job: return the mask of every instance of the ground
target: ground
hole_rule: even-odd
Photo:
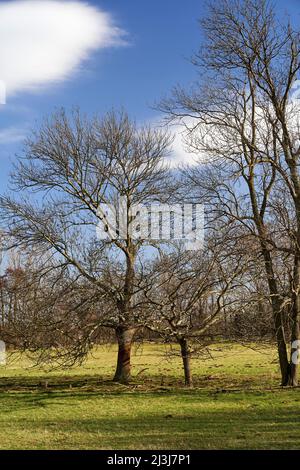
[[[85,364],[67,371],[43,371],[33,368],[29,360],[18,355],[11,355],[7,365],[0,368],[0,449],[296,449],[300,447],[300,389],[281,389],[275,351],[272,347],[248,347],[223,343],[212,346],[209,358],[200,356],[192,361],[196,387],[188,391],[183,385],[180,358],[169,349],[157,344],[145,344],[135,349],[133,360],[133,382],[128,387],[110,382],[116,357],[115,346],[103,346],[96,348]]]

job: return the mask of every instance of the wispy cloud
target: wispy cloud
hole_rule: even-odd
[[[111,15],[89,4],[78,1],[38,0],[17,0],[0,2],[0,80],[5,82],[8,95],[24,90],[34,90],[48,84],[68,78],[77,70],[83,60],[89,57],[90,53],[98,49],[124,44],[124,32],[115,25]]]
[[[21,141],[25,139],[26,134],[26,130],[22,128],[14,127],[8,127],[1,130],[0,131],[0,145],[13,143]]]

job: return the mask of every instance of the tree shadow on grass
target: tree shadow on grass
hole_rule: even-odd
[[[88,386],[97,386],[111,382],[104,380],[101,376],[77,375],[72,376],[70,375],[53,375],[49,376],[43,375],[30,376],[0,377],[0,391],[19,391],[52,390],[56,390],[76,388],[80,388]]]
[[[184,380],[175,376],[162,376],[161,374],[151,375],[151,377],[143,376],[138,376],[134,377],[128,386],[123,385],[113,382],[109,376],[93,375],[72,374],[63,375],[61,373],[57,375],[38,374],[34,375],[21,375],[10,377],[0,377],[0,393],[6,391],[37,391],[37,390],[49,392],[59,390],[63,390],[78,389],[82,390],[110,392],[139,391],[149,391],[156,390],[160,391],[174,389],[185,389]],[[248,391],[252,389],[277,389],[280,382],[272,377],[263,375],[255,377],[223,374],[203,375],[193,377],[195,389],[228,391],[233,390],[243,390]]]
[[[251,409],[247,410],[226,409],[224,401],[224,409],[206,410],[193,407],[182,409],[174,407],[171,415],[164,411],[145,412],[141,414],[130,416],[117,415],[111,416],[103,416],[104,411],[99,410],[99,416],[91,416],[69,418],[63,417],[56,418],[51,416],[39,420],[28,418],[22,420],[20,424],[24,433],[37,439],[36,444],[38,448],[77,449],[223,449],[235,448],[244,449],[252,448],[261,449],[295,448],[299,447],[299,429],[300,419],[298,407],[291,407],[281,406],[279,410],[269,409],[257,413]],[[25,444],[19,441],[14,448],[24,448]]]

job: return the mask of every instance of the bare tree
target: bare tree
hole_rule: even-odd
[[[297,364],[292,359],[298,347],[295,342],[299,337],[299,281],[300,201],[298,161],[299,156],[298,133],[299,126],[297,115],[299,107],[290,101],[290,94],[299,69],[299,34],[293,31],[289,24],[282,26],[277,20],[272,6],[267,0],[221,0],[210,4],[208,16],[202,23],[206,39],[193,61],[203,74],[201,80],[192,91],[188,92],[179,87],[175,89],[171,100],[165,100],[160,106],[171,119],[185,119],[187,130],[191,137],[189,144],[193,150],[201,151],[214,160],[219,182],[214,176],[211,194],[224,201],[223,208],[228,215],[248,228],[259,239],[265,267],[273,313],[283,385],[297,385]],[[274,270],[273,251],[287,253],[293,258],[292,277],[292,316],[291,355],[289,360],[282,315],[286,301],[280,291]],[[294,221],[289,236],[289,244],[281,243],[269,219],[271,198],[276,190],[277,179],[286,186],[293,213],[290,219]],[[223,163],[227,167],[220,170]],[[191,179],[195,183],[195,173]]]
[[[240,257],[232,254],[225,249],[226,238],[223,233],[222,240],[215,238],[206,241],[203,251],[185,251],[180,244],[175,246],[171,253],[162,253],[160,259],[156,261],[154,270],[157,274],[152,285],[144,291],[149,304],[150,314],[147,324],[150,329],[159,333],[164,339],[171,343],[175,341],[180,347],[186,386],[193,386],[190,360],[193,352],[207,346],[207,332],[212,330],[214,325],[219,322],[225,308],[233,308],[235,300],[229,293],[240,283],[239,278],[244,268],[240,262]]]
[[[46,121],[27,141],[24,155],[17,161],[12,178],[15,190],[22,193],[20,197],[3,196],[0,201],[4,233],[7,238],[7,247],[32,248],[38,249],[41,255],[51,261],[52,269],[68,269],[72,276],[93,286],[93,293],[99,301],[98,306],[104,309],[105,315],[100,315],[102,326],[114,328],[118,342],[118,357],[115,381],[127,382],[130,377],[130,353],[134,335],[143,322],[139,302],[140,293],[144,279],[140,259],[145,239],[132,237],[132,229],[137,215],[132,208],[136,205],[150,203],[166,196],[166,182],[168,173],[164,159],[168,152],[170,137],[163,131],[146,127],[140,128],[127,117],[126,113],[109,113],[102,119],[95,118],[91,120],[81,117],[78,111],[74,112],[71,118],[62,110]],[[112,227],[104,205],[109,205],[118,213],[121,196],[126,222],[126,233],[120,233],[120,220]],[[103,234],[108,236],[96,237],[96,226]]]

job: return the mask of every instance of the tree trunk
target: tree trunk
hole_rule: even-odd
[[[294,362],[293,358],[295,357],[298,358],[299,352],[299,347],[293,347],[292,345],[291,352],[291,357],[290,370],[289,385],[292,386],[298,386],[298,362]]]
[[[282,319],[281,307],[278,300],[273,298],[272,300],[273,308],[273,312],[274,324],[276,333],[277,347],[280,368],[281,374],[281,386],[288,386],[290,383],[290,364],[288,358],[287,344],[286,343],[284,328]]]
[[[275,330],[279,363],[281,372],[281,383],[283,387],[289,385],[290,377],[290,365],[285,336],[284,325],[282,319],[281,303],[277,285],[276,278],[274,273],[272,257],[266,241],[267,237],[266,230],[263,217],[259,209],[258,204],[256,190],[254,184],[253,178],[247,182],[248,184],[254,219],[258,232],[264,262],[272,308],[273,318]]]
[[[116,329],[116,335],[118,343],[118,351],[117,366],[114,378],[114,381],[126,384],[130,381],[131,375],[131,349],[136,328],[121,327],[121,326]]]
[[[293,293],[294,295],[293,301],[292,316],[291,341],[291,351],[290,372],[290,376],[289,385],[294,386],[298,386],[298,373],[299,365],[298,366],[299,359],[298,357],[299,353],[299,341],[300,327],[299,323],[300,319],[300,299],[299,295],[300,281],[300,259],[297,253],[295,258],[294,265]]]
[[[182,337],[179,341],[179,342],[181,349],[181,355],[183,363],[184,370],[185,384],[188,387],[192,387],[193,385],[192,377],[191,372],[190,361],[191,357],[191,353],[189,345],[187,339],[183,338]]]
[[[269,251],[266,247],[265,242],[261,239],[262,252],[264,257],[265,267],[267,275],[269,289],[271,300],[274,323],[277,344],[277,348],[280,368],[281,372],[281,386],[288,386],[290,383],[290,366],[285,335],[284,326],[282,319],[282,309],[280,299],[278,292],[277,285],[275,277],[273,270],[273,265],[271,256]]]
[[[292,329],[291,340],[291,354],[290,369],[289,386],[298,386],[298,375],[299,365],[300,343],[299,338],[300,334],[299,321],[299,305],[293,307],[298,310],[294,314]],[[296,303],[299,304],[299,299],[297,299]]]
[[[300,182],[298,162],[298,151],[294,153],[287,117],[286,108],[282,109],[275,100],[273,103],[275,111],[282,126],[283,133],[282,136],[282,146],[285,160],[289,170],[289,175],[294,192],[293,199],[295,206],[296,219],[297,223],[297,228],[295,244],[295,252],[293,276],[292,291],[293,295],[292,314],[291,350],[291,358],[289,370],[290,374],[288,385],[294,386],[298,386],[298,351],[300,311],[300,301],[299,297],[300,293]]]

